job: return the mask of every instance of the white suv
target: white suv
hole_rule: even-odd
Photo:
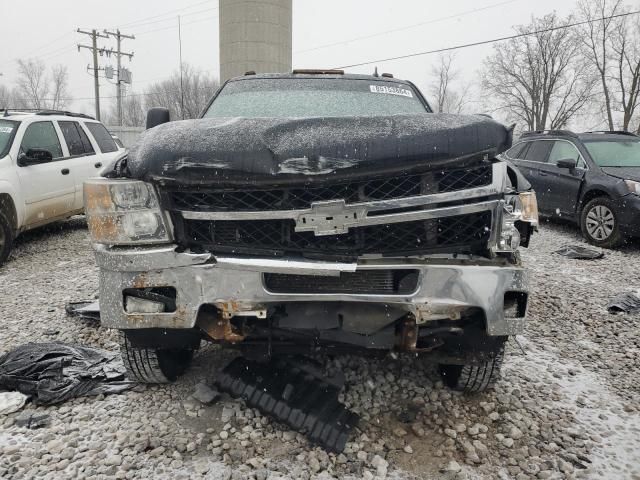
[[[83,212],[83,182],[88,178],[101,175],[103,171],[111,169],[116,160],[123,155],[104,125],[89,116],[59,111],[28,111],[0,110],[0,265],[9,255],[14,238],[23,231]]]

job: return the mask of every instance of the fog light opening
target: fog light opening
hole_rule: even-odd
[[[152,288],[130,288],[123,290],[123,301],[125,312],[129,314],[143,314],[166,313],[171,313],[176,311],[176,289],[172,287],[156,287]]]
[[[506,292],[504,296],[504,314],[505,318],[525,318],[526,313],[528,293],[510,291],[512,292]]]

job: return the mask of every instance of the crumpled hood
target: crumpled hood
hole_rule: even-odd
[[[146,131],[130,153],[128,162],[129,176],[146,181],[176,182],[193,184],[278,182],[285,181],[313,181],[313,177],[362,173],[372,169],[381,170],[442,165],[451,162],[463,163],[486,156],[492,158],[511,146],[512,131],[494,120],[480,115],[419,114],[368,117],[294,118],[210,118],[170,122]]]

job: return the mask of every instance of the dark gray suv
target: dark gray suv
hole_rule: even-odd
[[[557,130],[524,133],[513,147],[503,155],[514,163],[536,191],[541,214],[571,219],[578,223],[587,241],[600,247],[611,248],[621,245],[628,237],[640,235],[640,137],[628,132],[592,132],[577,134],[567,131]]]

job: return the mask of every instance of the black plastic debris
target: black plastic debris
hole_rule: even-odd
[[[348,410],[337,400],[341,387],[338,383],[320,375],[307,365],[294,360],[279,358],[266,363],[261,363],[238,357],[225,367],[217,381],[219,389],[235,397],[244,399],[249,406],[286,424],[291,428],[307,435],[310,440],[328,450],[336,452],[343,451],[350,434],[359,421],[358,415]]]
[[[77,317],[84,320],[98,322],[100,319],[100,312],[99,301],[93,300],[82,301],[70,302],[65,306],[65,310],[68,316]]]
[[[37,404],[53,404],[62,402],[74,397],[118,393],[130,388],[135,384],[125,380],[125,369],[119,354],[89,347],[58,343],[29,343],[7,353],[0,357],[0,389],[20,392],[32,396]]]
[[[604,257],[604,252],[590,248],[578,245],[565,245],[555,252],[554,253],[565,256],[572,259],[581,259],[588,260],[599,259]]]
[[[612,299],[607,306],[608,313],[612,314],[627,313],[636,313],[640,311],[640,295],[635,292],[629,292],[617,296]]]

